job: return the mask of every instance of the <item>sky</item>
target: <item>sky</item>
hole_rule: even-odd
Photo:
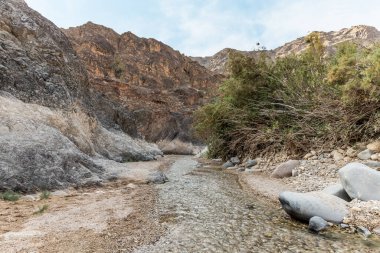
[[[81,25],[89,21],[109,27],[120,33],[129,31],[141,37],[157,39],[189,56],[210,56],[227,47],[242,50],[254,50],[257,42],[269,49],[273,49],[285,43],[305,35],[312,31],[331,31],[362,24],[373,26],[380,30],[380,0],[374,0],[26,0],[27,4],[55,23],[58,27],[67,28]]]

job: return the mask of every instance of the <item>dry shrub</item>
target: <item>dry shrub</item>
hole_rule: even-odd
[[[225,158],[237,155],[248,155],[252,156],[277,153],[283,151],[295,157],[303,155],[311,149],[331,149],[337,144],[342,145],[379,137],[380,107],[380,47],[375,47],[371,50],[357,48],[353,50],[344,44],[334,58],[323,58],[324,49],[315,43],[324,43],[317,39],[306,52],[298,56],[292,55],[272,62],[264,56],[258,60],[241,55],[230,55],[230,77],[221,87],[219,97],[212,103],[206,105],[196,112],[195,117],[196,121],[195,129],[200,137],[207,140],[210,150],[209,155],[213,157],[221,156]]]

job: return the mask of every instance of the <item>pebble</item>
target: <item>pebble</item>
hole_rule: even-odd
[[[363,235],[363,236],[367,238],[368,237],[371,235],[371,232],[366,228],[362,226],[358,226],[356,230],[357,232]]]
[[[324,230],[328,227],[328,225],[327,221],[320,217],[316,216],[314,216],[309,220],[309,224],[308,229],[314,232],[318,232]]]

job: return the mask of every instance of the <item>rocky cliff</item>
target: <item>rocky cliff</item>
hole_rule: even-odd
[[[89,22],[81,26],[63,30],[71,41],[77,53],[85,65],[89,74],[91,91],[102,95],[102,99],[112,104],[117,105],[122,115],[130,115],[125,121],[119,117],[119,125],[125,131],[125,125],[132,124],[131,119],[136,124],[138,133],[147,140],[152,141],[179,139],[183,141],[194,141],[191,131],[192,112],[209,98],[221,79],[221,75],[213,73],[179,52],[154,39],[140,38],[130,32],[119,34],[109,28]],[[108,122],[116,121],[112,118],[104,120]]]
[[[380,32],[375,27],[361,25],[357,26],[354,26],[350,28],[345,28],[338,31],[324,32],[319,32],[320,35],[324,42],[326,48],[326,52],[330,54],[334,52],[338,44],[347,41],[351,41],[360,45],[367,47],[376,43],[380,42]],[[230,52],[238,52],[253,57],[257,57],[260,53],[260,51],[241,51],[233,49],[224,49],[212,56],[206,57],[193,57],[191,58],[215,73],[226,74],[227,72],[226,67],[228,60],[228,56]],[[306,37],[301,37],[273,50],[264,51],[272,58],[283,57],[290,54],[298,54],[304,51],[307,48]]]
[[[120,162],[135,160],[149,160],[161,153],[156,146],[130,137],[116,128],[106,129],[98,120],[95,105],[103,106],[105,114],[108,110],[114,112],[113,105],[97,97],[91,91],[86,70],[63,32],[52,23],[30,8],[21,0],[0,0],[0,166],[0,190],[9,189],[24,191],[33,191],[39,189],[49,189],[66,187],[72,185],[94,184],[116,175],[109,175],[106,168],[96,163],[97,159],[110,159]]]

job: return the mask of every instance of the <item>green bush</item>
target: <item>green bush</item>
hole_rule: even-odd
[[[8,190],[10,191],[7,191],[3,193],[1,193],[1,199],[5,200],[6,201],[15,201],[19,200],[21,196],[19,196],[21,195],[13,191]]]
[[[41,192],[40,197],[41,200],[45,199],[49,199],[51,194],[51,193],[52,192],[48,191],[44,190],[46,191]]]
[[[344,144],[378,136],[380,117],[379,111],[380,47],[375,47],[371,49],[359,48],[353,44],[343,44],[333,57],[326,57],[323,42],[316,33],[307,38],[310,46],[303,54],[297,56],[292,55],[272,61],[264,55],[256,59],[237,54],[231,54],[229,64],[230,76],[221,86],[218,97],[211,103],[204,106],[195,113],[195,129],[200,137],[207,140],[211,157],[219,156],[224,157],[239,155],[256,155],[283,150],[293,155],[301,155],[313,148],[320,148],[331,147],[337,144]]]

